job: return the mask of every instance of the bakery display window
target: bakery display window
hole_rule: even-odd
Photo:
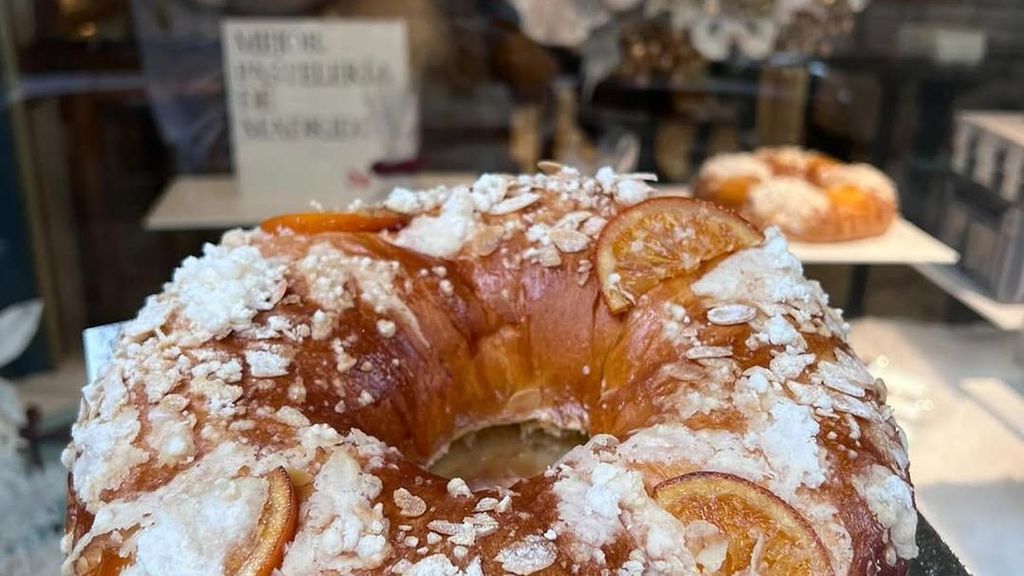
[[[1024,561],[1014,538],[1024,524],[1024,44],[1024,5],[1003,0],[12,0],[0,6],[0,501],[0,574],[516,573],[1010,574]]]

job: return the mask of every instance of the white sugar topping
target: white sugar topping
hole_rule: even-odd
[[[552,489],[558,500],[557,509],[560,521],[559,532],[568,532],[572,539],[571,551],[576,561],[604,564],[605,560],[601,547],[625,535],[635,540],[655,566],[657,573],[693,573],[693,561],[686,549],[678,546],[684,539],[680,523],[651,499],[644,487],[642,475],[625,467],[617,454],[618,442],[612,436],[596,435],[587,444],[575,448],[564,456],[557,468],[558,479]]]
[[[757,184],[749,191],[749,205],[753,214],[763,222],[796,232],[803,230],[808,222],[820,217],[829,207],[829,200],[820,189],[801,178],[787,177],[777,177]]]
[[[734,178],[748,178],[760,181],[768,179],[772,176],[770,167],[751,153],[728,153],[715,155],[703,164],[700,171],[700,177],[718,181]]]
[[[765,230],[765,241],[762,245],[737,252],[726,258],[691,286],[694,293],[709,300],[712,305],[741,301],[756,303],[757,307],[769,315],[785,313],[795,317],[798,321],[809,321],[813,318],[819,318],[826,328],[835,334],[845,334],[845,327],[838,312],[828,307],[828,299],[818,283],[804,278],[800,261],[789,251],[785,238],[777,228],[771,227]]]
[[[761,159],[769,158],[776,163],[784,166],[790,169],[801,171],[806,170],[808,163],[812,156],[810,152],[798,146],[778,146],[774,147],[762,148],[755,153]]]
[[[395,504],[399,509],[399,513],[403,516],[412,517],[417,517],[422,515],[426,512],[427,508],[426,502],[421,498],[413,494],[408,490],[404,488],[399,488],[393,492],[392,497]]]
[[[322,310],[317,309],[314,313],[311,320],[311,335],[314,340],[324,340],[330,335],[333,329],[333,318]]]
[[[780,493],[784,497],[791,497],[792,493],[788,488],[803,485],[812,488],[820,486],[826,480],[825,455],[824,449],[819,447],[816,438],[819,428],[810,408],[779,398],[770,410],[771,423],[758,437],[748,437],[748,441],[756,439],[774,474],[778,486],[787,488],[786,492]]]
[[[489,212],[494,205],[502,201],[508,192],[509,184],[508,178],[497,174],[483,174],[473,183],[471,191],[471,197],[478,212]]]
[[[286,375],[291,359],[287,357],[268,350],[246,350],[244,354],[251,375],[255,377],[274,377]]]
[[[578,526],[587,528],[575,534],[577,539],[591,547],[598,548],[613,541],[623,529],[619,516],[621,512],[620,501],[630,493],[634,493],[638,484],[642,487],[642,479],[637,475],[631,475],[626,471],[608,464],[599,463],[584,471],[566,469],[563,476],[554,484],[553,491],[559,499],[558,510],[559,516],[568,527]],[[581,453],[573,456],[582,457]]]
[[[253,462],[254,456],[252,449],[228,442],[218,446],[201,461],[181,473],[168,483],[131,501],[115,500],[95,509],[95,515],[92,527],[76,544],[74,549],[65,560],[66,570],[88,544],[98,536],[137,525],[148,524],[153,511],[167,508],[172,501],[182,511],[191,511],[192,519],[202,512],[192,503],[218,480],[223,481],[234,477],[237,470],[246,462]],[[167,576],[180,573],[172,565],[163,570],[152,572],[152,576]],[[212,506],[207,510],[215,510],[217,506]],[[239,523],[239,529],[246,528]],[[204,528],[194,527],[198,531]]]
[[[178,464],[191,458],[195,452],[193,436],[193,428],[196,422],[195,416],[183,413],[188,403],[188,399],[179,395],[170,395],[163,398],[157,406],[151,408],[147,416],[151,428],[146,438],[147,445],[156,451],[158,464],[166,466]]]
[[[525,576],[544,569],[555,563],[558,551],[554,544],[541,536],[529,535],[524,538],[501,550],[495,558],[502,566],[505,571],[513,574]]]
[[[72,470],[76,493],[85,501],[91,512],[96,509],[88,504],[97,503],[101,492],[108,489],[117,489],[125,479],[126,472],[136,465],[148,460],[149,455],[131,444],[141,429],[138,412],[132,408],[121,412],[111,419],[96,419],[76,424],[74,431],[74,443],[77,453]]]
[[[482,575],[480,559],[472,557],[480,539],[503,528],[499,520],[532,513],[529,502],[512,510],[510,496],[463,501],[473,512],[461,519],[426,516],[439,510],[418,484],[384,493],[376,472],[401,456],[356,429],[344,438],[326,424],[311,425],[302,408],[308,386],[350,385],[344,377],[325,382],[246,380],[287,376],[304,337],[323,341],[331,369],[360,371],[361,377],[403,359],[366,356],[345,321],[345,310],[357,305],[372,308],[376,332],[358,334],[373,341],[420,329],[405,299],[421,279],[437,284],[436,300],[450,302],[474,289],[461,268],[427,264],[415,279],[396,262],[349,254],[328,241],[314,245],[287,270],[249,244],[260,233],[236,233],[181,267],[166,294],[152,298],[125,331],[114,367],[84,389],[83,414],[68,455],[78,495],[98,517],[78,551],[97,535],[139,524],[142,528],[122,549],[140,559],[128,575],[221,572],[226,555],[250,532],[265,499],[265,482],[258,477],[277,465],[310,472],[314,482],[299,511],[299,530],[286,553],[281,574],[387,570],[402,574]],[[651,499],[644,482],[652,463],[679,474],[706,469],[734,474],[773,491],[807,517],[828,547],[835,566],[849,566],[850,538],[829,499],[815,490],[835,475],[817,438],[823,417],[833,418],[851,438],[875,444],[895,465],[905,467],[906,455],[890,417],[867,392],[882,390],[856,358],[840,349],[819,359],[807,350],[811,334],[843,337],[843,325],[816,283],[808,281],[777,229],[768,229],[765,244],[726,257],[691,286],[700,303],[667,304],[654,312],[678,357],[656,372],[670,390],[661,405],[669,423],[639,430],[622,443],[599,434],[551,467],[557,519],[491,553],[507,574],[530,574],[559,564],[558,553],[569,554],[575,564],[594,564],[617,575],[712,572],[724,562],[722,536],[702,523],[681,524]],[[381,234],[385,239],[437,257],[453,257],[485,231],[496,232],[500,244],[517,234],[533,255],[497,253],[509,271],[531,260],[550,267],[570,262],[577,273],[593,266],[585,253],[618,204],[632,205],[650,194],[646,175],[618,175],[605,168],[592,180],[562,169],[534,176],[485,175],[471,186],[419,192],[397,189],[388,200],[389,208],[414,216],[404,232]],[[913,544],[911,489],[901,477],[879,465],[856,477],[857,488],[903,558]],[[147,461],[168,466],[188,464],[163,487],[133,496],[134,501],[99,502],[100,494],[130,478],[132,469]],[[744,369],[744,343],[714,339],[714,326],[749,325],[748,349],[762,348],[770,366]],[[725,408],[736,410],[744,421],[739,428],[695,430],[675,423]],[[276,410],[236,404],[250,382],[259,391],[279,385],[291,403]],[[262,452],[227,438],[260,426],[260,419],[274,419],[275,448]],[[284,296],[286,278],[299,280],[284,304],[310,303],[315,311],[308,319],[287,308],[253,319]],[[350,407],[388,401],[385,391],[342,390]],[[390,498],[408,523],[394,539],[382,510]],[[238,351],[196,344],[232,331],[244,343]],[[601,547],[625,542],[630,557],[621,566],[611,565]],[[449,498],[475,498],[465,482],[455,477],[446,485]],[[220,506],[233,521],[227,530],[203,512]],[[216,289],[212,303],[197,303],[198,293]],[[218,309],[220,317],[193,317],[210,305]],[[392,544],[409,556],[405,561],[390,557]],[[185,524],[185,516],[202,519],[202,527]],[[423,523],[430,532],[410,534]],[[169,564],[179,554],[181,566]]]
[[[353,297],[347,286],[351,280],[350,259],[336,249],[330,243],[317,243],[309,248],[307,255],[297,263],[297,268],[306,280],[310,299],[326,311],[333,312],[343,311],[353,306]],[[324,316],[319,322],[326,322],[328,317]]]
[[[694,553],[695,561],[702,569],[704,573],[713,573],[718,571],[725,559],[728,551],[728,538],[713,524],[701,520],[697,520],[686,525],[686,545]]]
[[[332,570],[342,572],[370,569],[380,565],[391,549],[386,539],[387,524],[380,505],[373,502],[381,492],[381,483],[374,475],[363,473],[358,462],[344,449],[336,449],[324,464],[314,481],[312,494],[303,502],[300,511],[300,528],[286,553],[281,570],[288,575],[318,574]]]
[[[394,244],[428,255],[438,257],[451,257],[457,254],[473,232],[475,225],[474,204],[467,189],[459,187],[453,190],[443,205],[439,216],[417,216],[395,236]]]
[[[630,206],[647,199],[654,190],[647,182],[656,178],[648,174],[617,174],[609,167],[601,168],[593,179],[583,177],[573,168],[561,167],[551,174],[524,175],[516,177],[494,174],[484,174],[470,186],[442,187],[421,191],[395,188],[383,205],[394,211],[415,216],[411,222],[391,238],[395,244],[435,257],[451,258],[459,254],[466,244],[471,244],[478,256],[493,253],[504,234],[526,229],[535,224],[531,216],[521,217],[544,205],[546,197],[572,201],[581,209],[575,213],[581,217],[567,226],[558,224],[552,238],[547,238],[546,230],[551,225],[543,224],[545,241],[542,246],[534,246],[526,258],[546,266],[558,266],[561,262],[557,252],[570,253],[581,252],[604,225],[605,219],[586,210],[601,206],[610,207],[609,199],[621,205]],[[481,222],[485,214],[489,217],[502,216],[504,225],[492,225]]]
[[[346,255],[328,242],[321,242],[310,247],[307,255],[299,264],[299,269],[303,273],[310,288],[310,295],[316,303],[329,312],[340,312],[354,306],[354,294],[358,291],[358,300],[368,305],[378,314],[391,313],[422,340],[417,318],[405,302],[398,288],[400,269],[398,262],[372,259],[368,257]],[[331,330],[334,321],[330,314],[313,315],[313,338],[325,337]],[[381,327],[381,333],[386,336],[392,327],[385,323]],[[391,318],[384,321],[394,323]]]
[[[873,463],[866,474],[854,476],[854,485],[858,493],[866,502],[880,524],[889,531],[890,540],[900,558],[909,559],[917,556],[918,550],[916,543],[917,513],[914,507],[911,489],[905,481],[885,467]]]
[[[404,576],[483,576],[479,558],[475,558],[462,570],[455,566],[445,554],[437,553],[426,557],[414,563],[401,566],[396,565],[391,571]]]
[[[124,328],[124,334],[130,338],[136,338],[151,333],[163,326],[166,322],[174,309],[173,304],[158,296],[149,296],[146,300],[145,304],[134,320],[126,324]]]
[[[818,365],[816,375],[824,385],[835,390],[854,397],[864,397],[866,389],[874,388],[874,379],[860,361],[838,348],[835,353],[837,358],[836,363],[822,361]]]
[[[227,555],[245,542],[255,528],[267,497],[267,481],[256,478],[240,478],[235,480],[222,479],[200,487],[193,493],[177,495],[166,500],[163,506],[152,511],[145,527],[136,535],[135,566],[127,574],[148,575],[217,576],[224,573]]]
[[[222,336],[230,331],[248,327],[257,311],[270,309],[283,295],[283,280],[284,266],[263,258],[258,249],[252,246],[227,247],[208,244],[203,247],[203,257],[188,257],[175,272],[172,281],[164,287],[170,297],[178,299],[181,314],[208,338]]]
[[[447,484],[447,491],[450,496],[458,498],[461,497],[472,497],[473,493],[465,481],[461,478],[456,477],[451,479]]]

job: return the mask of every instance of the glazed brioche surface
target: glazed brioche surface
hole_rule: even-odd
[[[694,185],[694,194],[733,209],[761,227],[779,226],[791,239],[812,242],[830,242],[857,239],[880,235],[886,231],[898,213],[898,204],[894,183],[879,170],[867,164],[846,164],[820,153],[793,147],[761,148],[753,153],[721,154],[711,158],[702,166]]]
[[[382,231],[233,231],[188,261],[125,329],[111,362],[87,388],[65,461],[70,470],[65,570],[73,574],[412,574],[729,574],[745,569],[767,574],[903,574],[915,552],[916,519],[905,445],[885,400],[885,386],[869,375],[845,342],[845,325],[817,284],[806,280],[780,232],[770,227],[759,244],[714,255],[627,297],[628,308],[613,314],[607,300],[610,281],[595,273],[610,221],[632,209],[701,214],[673,232],[700,245],[709,220],[736,218],[692,200],[652,201],[648,175],[617,175],[604,168],[593,179],[551,164],[537,175],[485,175],[471,186],[393,192],[383,206],[393,217]],[[472,491],[462,479],[443,479],[423,469],[454,437],[486,426],[530,420],[591,435],[542,474],[506,487]]]

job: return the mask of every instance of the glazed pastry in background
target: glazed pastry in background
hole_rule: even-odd
[[[124,329],[111,361],[87,387],[64,462],[70,468],[65,571],[82,576],[401,574],[408,576],[555,575],[904,575],[916,554],[916,514],[904,439],[886,402],[886,386],[867,372],[846,341],[846,326],[817,283],[807,279],[777,228],[761,232],[733,213],[705,201],[674,197],[652,198],[651,176],[601,170],[592,178],[551,163],[540,163],[545,173],[515,176],[488,174],[469,186],[394,191],[383,205],[360,213],[317,213],[274,218],[256,230],[234,231],[185,262]],[[543,471],[505,487],[472,489],[473,478],[444,478],[426,468],[457,438],[481,428],[527,420],[590,437]]]
[[[812,242],[830,242],[857,239],[880,235],[886,231],[898,213],[898,201],[894,183],[882,172],[868,164],[845,164],[821,153],[790,147],[761,149],[753,153],[731,153],[714,156],[703,164],[693,187],[695,196],[708,199],[735,210],[760,227],[778,226],[793,240]]]

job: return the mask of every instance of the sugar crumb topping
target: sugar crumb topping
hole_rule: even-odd
[[[269,350],[247,350],[244,354],[249,368],[250,374],[255,377],[274,377],[286,375],[288,372],[288,367],[291,361],[289,357],[279,354]]]
[[[462,497],[473,498],[473,493],[465,481],[461,478],[456,477],[449,480],[447,484],[447,491],[449,495],[456,498]]]
[[[257,312],[270,309],[284,294],[285,284],[283,278],[285,266],[264,258],[256,247],[247,245],[232,247],[206,244],[201,257],[188,256],[174,273],[173,280],[164,287],[167,295],[176,300],[182,316],[193,324],[197,330],[206,339],[223,336],[230,331],[248,327]]]
[[[501,550],[495,558],[506,572],[525,576],[545,569],[554,564],[557,558],[558,550],[552,542],[538,535],[529,535],[522,539]]]
[[[318,574],[332,570],[340,572],[370,569],[380,565],[391,550],[386,536],[388,523],[380,503],[375,502],[382,489],[380,480],[371,474],[363,472],[358,462],[345,449],[335,449],[314,479],[312,493],[303,502],[300,509],[300,527],[285,555],[281,570],[287,574]]]
[[[908,559],[916,557],[919,551],[916,543],[917,513],[913,505],[912,489],[904,480],[884,466],[872,464],[865,473],[854,476],[854,486],[878,521],[887,530],[892,545],[899,558]]]
[[[458,255],[467,244],[473,245],[478,256],[491,254],[507,231],[519,227],[532,230],[531,242],[535,243],[523,257],[546,266],[557,266],[562,263],[558,252],[571,254],[584,250],[604,225],[606,219],[590,211],[608,200],[629,207],[648,198],[653,190],[647,182],[656,178],[649,174],[617,174],[609,167],[601,168],[593,178],[585,178],[572,168],[560,167],[548,174],[513,176],[486,173],[470,186],[441,187],[420,191],[395,188],[384,202],[386,208],[414,216],[411,222],[391,239],[396,244],[434,257],[449,258]],[[554,225],[526,221],[523,215],[545,205],[547,197],[568,200],[581,209]],[[485,216],[519,219],[506,221],[512,228],[500,227],[485,223]],[[544,241],[539,243],[538,232],[542,233]]]
[[[401,574],[482,574],[479,557],[465,563],[479,541],[502,528],[492,514],[530,515],[528,505],[512,510],[510,493],[468,501],[474,512],[461,518],[423,518],[430,532],[405,535],[390,543],[382,498],[390,498],[403,516],[416,519],[431,511],[429,502],[403,487],[381,497],[382,483],[373,473],[398,453],[356,429],[346,437],[324,424],[313,425],[300,409],[307,391],[300,379],[289,378],[286,389],[291,406],[254,410],[240,403],[244,374],[259,391],[274,388],[273,378],[289,375],[295,344],[308,337],[324,341],[338,374],[354,369],[372,373],[388,361],[348,354],[359,349],[337,320],[358,303],[372,309],[377,334],[390,339],[400,328],[418,332],[417,320],[404,299],[414,281],[432,281],[449,297],[465,282],[444,266],[426,265],[415,280],[398,263],[347,254],[326,241],[312,245],[288,272],[285,265],[263,257],[246,234],[237,234],[180,269],[164,295],[152,297],[125,331],[115,367],[84,389],[84,419],[77,424],[66,461],[72,467],[76,491],[98,518],[90,538],[142,517],[138,511],[181,497],[183,511],[201,501],[181,483],[222,480],[234,486],[229,492],[211,491],[244,525],[266,496],[234,474],[245,464],[256,474],[272,463],[311,469],[314,484],[301,506],[299,530],[283,561],[282,573],[299,574],[373,569],[385,565],[394,545],[422,558],[393,563],[388,569]],[[714,470],[735,474],[770,489],[805,515],[828,543],[850,541],[835,512],[813,497],[833,472],[819,437],[822,417],[844,423],[839,433],[877,445],[904,468],[906,452],[889,412],[880,409],[876,398],[885,390],[852,354],[837,348],[834,357],[819,358],[808,350],[809,334],[844,337],[845,327],[817,284],[806,280],[778,230],[768,229],[765,244],[726,257],[691,286],[700,303],[689,309],[669,301],[658,311],[664,334],[682,357],[657,372],[679,386],[661,405],[679,420],[729,407],[744,418],[738,430],[696,430],[672,423],[640,429],[622,442],[600,435],[571,452],[550,470],[558,520],[539,534],[522,535],[491,558],[510,574],[531,574],[554,564],[561,549],[577,564],[594,563],[618,574],[713,572],[721,563],[721,539],[701,524],[682,525],[650,499],[636,465],[667,462],[686,470]],[[617,175],[605,169],[591,180],[562,168],[526,178],[487,174],[471,186],[420,192],[395,189],[388,206],[411,215],[423,235],[449,235],[428,239],[384,234],[391,241],[440,258],[456,255],[483,230],[497,231],[499,240],[522,234],[524,253],[503,255],[513,268],[531,260],[548,267],[574,261],[575,272],[589,276],[591,262],[571,256],[588,248],[604,226],[612,203],[628,205],[648,197],[647,175]],[[903,477],[871,463],[854,481],[901,559],[913,554],[912,493]],[[175,535],[188,545],[182,571],[202,564],[215,571],[224,562],[204,547],[214,540],[186,533],[171,515],[147,520],[134,541],[140,569],[163,574],[158,542]],[[290,446],[260,462],[251,448],[231,445],[217,476],[192,474],[228,444],[203,458],[196,444],[223,442],[225,428],[235,432],[257,429],[266,417],[293,428],[278,439]],[[118,487],[129,471],[150,460],[160,465],[191,465],[165,487],[141,497],[131,515],[107,504],[97,508],[101,491]],[[305,283],[315,311],[309,319],[275,312],[253,319],[284,297],[286,271]],[[239,284],[234,274],[246,275],[244,288],[220,290],[213,299],[225,305],[218,316],[196,320],[192,297],[218,283]],[[714,346],[701,342],[704,328],[746,324],[751,332],[746,342]],[[626,537],[634,548],[622,566],[609,566],[601,547]],[[247,343],[239,353],[195,346],[233,331]],[[743,344],[752,350],[767,347],[768,366],[741,369]],[[450,498],[474,498],[466,482],[454,477],[445,487]],[[128,402],[128,389],[140,381],[148,407],[142,412]],[[361,407],[379,400],[366,390],[352,390],[344,396]],[[573,208],[554,217],[539,217],[555,197]],[[430,553],[440,543],[452,556]],[[200,431],[195,413],[205,413]],[[292,293],[292,304],[307,299]]]
[[[143,528],[135,535],[135,566],[131,573],[152,574],[176,574],[194,576],[215,576],[224,573],[226,560],[230,551],[242,545],[256,526],[268,494],[267,482],[263,479],[247,477],[234,479],[220,479],[196,489],[194,493],[186,493],[169,498],[147,518]]]

